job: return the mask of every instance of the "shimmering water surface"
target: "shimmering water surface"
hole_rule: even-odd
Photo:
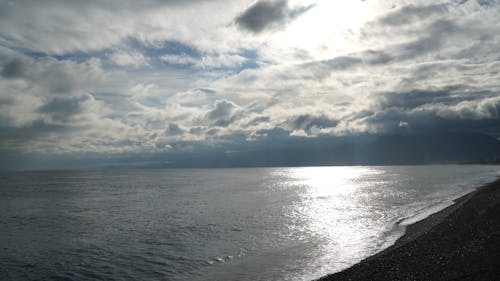
[[[0,173],[0,280],[310,280],[345,268],[393,243],[404,232],[404,226],[448,205],[457,197],[486,182],[494,180],[500,169],[494,166],[450,166],[340,167],[269,168],[241,169],[203,169],[112,171],[23,172]]]

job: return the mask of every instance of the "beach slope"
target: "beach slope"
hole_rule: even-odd
[[[457,200],[455,204],[407,228],[406,234],[391,247],[341,272],[324,277],[318,280],[324,281],[345,280],[447,280],[500,280],[500,179]]]

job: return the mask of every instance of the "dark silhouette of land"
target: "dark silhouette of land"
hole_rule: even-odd
[[[437,133],[416,133],[373,135],[364,134],[347,136],[319,136],[315,138],[290,137],[289,132],[281,130],[275,130],[265,139],[249,141],[245,138],[220,144],[204,144],[196,142],[188,142],[172,144],[172,151],[161,153],[151,153],[112,155],[87,154],[76,157],[72,155],[35,155],[13,154],[0,154],[0,170],[90,169],[196,168],[259,167],[361,165],[409,165],[432,164],[461,164],[465,163],[482,164],[493,164],[500,156],[500,141],[492,136],[473,132]]]
[[[500,280],[500,179],[495,182],[487,185],[457,200],[455,204],[440,212],[433,215],[426,219],[408,227],[406,234],[391,247],[374,256],[367,259],[350,268],[338,273],[321,278],[320,281],[361,280],[382,280],[386,281],[397,280]]]

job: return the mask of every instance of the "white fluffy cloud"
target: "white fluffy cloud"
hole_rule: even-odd
[[[147,66],[149,63],[147,58],[142,54],[138,52],[134,51],[130,52],[123,51],[119,51],[112,53],[109,57],[109,59],[115,64],[119,66],[130,66],[134,67]]]

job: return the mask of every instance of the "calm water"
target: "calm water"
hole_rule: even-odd
[[[286,168],[105,171],[0,173],[0,280],[309,280],[345,268],[391,244],[404,232],[404,226],[450,204],[451,200],[482,183],[494,180],[500,169],[494,166],[400,166],[396,167],[320,167]]]

